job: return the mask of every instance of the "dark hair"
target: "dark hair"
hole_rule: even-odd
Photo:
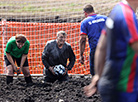
[[[23,34],[17,34],[15,37],[16,41],[19,43],[25,43],[27,39],[26,38]]]
[[[87,13],[95,12],[94,11],[94,9],[92,5],[87,5],[82,9]]]

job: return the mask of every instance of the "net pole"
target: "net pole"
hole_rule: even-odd
[[[5,33],[6,29],[5,31],[6,27],[6,19],[4,17],[2,20],[2,33],[1,31],[2,39],[2,52],[3,50],[2,56],[3,66],[3,70],[4,68],[3,74],[6,74],[6,67],[4,59],[4,55],[5,47],[5,41],[4,37]]]

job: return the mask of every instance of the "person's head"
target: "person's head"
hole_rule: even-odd
[[[67,35],[65,31],[58,31],[57,34],[57,42],[59,46],[61,46],[65,43],[66,37]]]
[[[86,17],[92,13],[94,13],[94,9],[92,5],[86,5],[83,9],[85,16]]]
[[[26,39],[25,35],[21,34],[17,34],[15,37],[17,46],[19,47],[17,48],[22,48],[24,45],[27,39]]]

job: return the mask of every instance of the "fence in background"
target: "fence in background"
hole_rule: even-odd
[[[1,22],[1,26],[2,25],[0,29],[1,33],[0,38],[0,72],[1,74],[5,74],[6,72],[6,68],[4,62],[4,50],[6,46],[6,44],[8,40],[11,36],[15,36],[17,34],[24,34],[30,42],[30,47],[28,55],[29,66],[31,74],[42,74],[43,72],[43,67],[44,67],[42,63],[41,56],[44,49],[44,47],[47,41],[51,40],[56,39],[56,34],[59,30],[63,30],[68,34],[67,37],[66,41],[71,44],[73,50],[76,56],[76,61],[74,66],[70,72],[69,70],[69,74],[89,74],[89,51],[88,44],[87,42],[85,51],[86,50],[84,54],[86,56],[85,59],[85,64],[83,65],[82,66],[79,62],[79,37],[80,27],[80,23],[33,23],[15,22],[8,22],[5,21]]]
[[[31,74],[42,74],[43,68],[44,66],[42,65],[41,56],[43,50],[45,45],[48,40],[56,39],[56,34],[59,30],[63,30],[67,32],[68,36],[67,38],[67,42],[70,43],[76,56],[76,62],[73,68],[69,73],[72,74],[89,74],[89,50],[88,43],[87,41],[85,52],[85,65],[81,65],[79,62],[79,37],[80,23],[76,22],[81,22],[84,18],[83,8],[85,4],[90,4],[94,6],[95,13],[104,15],[108,16],[108,15],[110,11],[120,0],[0,0],[0,21],[4,18],[8,21],[6,21],[0,22],[0,69],[0,74],[5,74],[6,72],[6,68],[4,62],[3,56],[5,47],[7,42],[10,37],[16,35],[17,33],[21,33],[26,35],[31,44],[28,56]]]

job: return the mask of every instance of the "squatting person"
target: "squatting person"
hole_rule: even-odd
[[[66,35],[65,31],[59,31],[58,33],[57,31],[57,36],[56,40],[54,40],[48,41],[46,45],[42,54],[42,62],[44,66],[45,66],[43,72],[44,72],[43,76],[44,74],[44,82],[53,82],[57,80],[60,81],[67,81],[68,79],[68,70],[71,70],[74,65],[75,61],[76,58],[74,53],[72,49],[70,44],[65,41],[66,39],[67,33]],[[54,68],[57,68],[54,66],[62,66],[60,67],[65,68],[65,70],[63,74],[60,74],[55,71]],[[67,61],[69,58],[69,63],[67,66]]]
[[[91,75],[94,75],[94,57],[95,51],[97,44],[98,41],[102,30],[105,24],[106,19],[107,17],[103,15],[96,14],[94,11],[94,9],[92,5],[86,5],[83,9],[84,13],[86,18],[81,22],[80,33],[80,63],[83,64],[84,64],[84,58],[83,54],[85,50],[86,39],[88,36],[88,40],[90,49],[90,71]]]
[[[9,83],[13,82],[14,71],[15,72],[20,73],[22,71],[24,75],[26,83],[29,84],[33,83],[32,82],[32,80],[29,69],[28,61],[27,57],[29,49],[30,44],[26,37],[22,34],[17,34],[16,36],[12,36],[8,41],[6,45],[6,48],[4,54],[5,61],[7,68],[7,76],[6,81],[8,85]],[[18,72],[17,67],[18,66],[19,67],[19,71]],[[16,62],[16,63],[15,65],[15,60]],[[16,65],[16,64],[18,65],[16,67]]]
[[[138,6],[138,0],[123,0],[123,1],[119,3],[114,7],[106,21],[106,25],[103,30],[96,50],[95,57],[95,70],[96,74],[95,75],[92,79],[91,84],[85,87],[84,91],[87,96],[90,96],[96,92],[97,88],[102,98],[102,102],[138,102],[138,27],[137,18],[135,14],[136,10]]]

